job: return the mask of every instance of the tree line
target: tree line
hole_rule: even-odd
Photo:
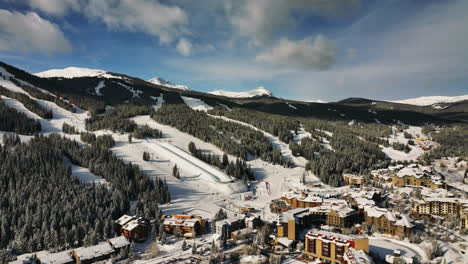
[[[300,127],[300,123],[296,120],[292,118],[278,115],[270,114],[252,110],[248,110],[243,108],[235,107],[229,110],[224,107],[216,107],[208,112],[214,115],[223,116],[246,123],[250,124],[259,129],[267,132],[279,138],[282,142],[289,143],[293,138],[293,134],[297,134],[297,132]]]
[[[238,158],[237,157],[236,162],[229,161],[228,155],[224,153],[221,157],[217,155],[209,153],[203,153],[202,149],[197,149],[195,143],[190,142],[188,146],[190,153],[197,158],[226,172],[226,174],[235,178],[246,181],[249,180],[255,180],[255,176],[253,172],[250,167],[246,163],[246,162]]]
[[[56,250],[90,244],[113,236],[113,221],[130,209],[130,200],[136,201],[131,209],[135,214],[159,221],[161,214],[158,204],[170,201],[170,196],[167,184],[163,179],[150,180],[136,165],[128,164],[117,158],[107,149],[94,145],[81,147],[77,142],[55,135],[49,137],[37,136],[27,144],[19,144],[18,140],[10,140],[12,143],[0,147],[0,161],[2,167],[0,177],[0,248],[11,248],[17,253],[36,251],[44,249]],[[64,156],[68,157],[72,163],[88,168],[93,173],[102,177],[110,183],[111,188],[100,185],[82,183],[72,177],[71,168],[64,164]]]
[[[194,136],[206,142],[212,143],[225,152],[240,158],[244,160],[248,160],[250,155],[254,157],[259,157],[263,160],[276,164],[285,165],[289,165],[287,161],[283,158],[279,150],[274,150],[271,144],[262,132],[253,129],[240,124],[212,117],[201,111],[195,111],[184,104],[165,104],[151,115],[153,119],[160,123],[174,127],[184,132]]]
[[[0,95],[2,95],[16,100],[22,103],[27,109],[41,117],[45,119],[50,119],[54,116],[52,110],[47,109],[40,105],[38,102],[27,95],[26,94],[14,92],[7,89],[2,86],[0,86]]]
[[[108,129],[114,132],[127,133],[133,132],[137,128],[137,124],[132,120],[127,119],[139,115],[149,115],[151,112],[151,107],[143,105],[123,104],[125,105],[119,105],[110,109],[108,109],[103,113],[95,113],[89,118],[85,119],[85,125],[87,130],[94,131],[104,129]]]
[[[5,131],[12,132],[25,135],[32,135],[37,133],[41,131],[41,125],[39,121],[34,119],[29,118],[25,113],[19,112],[13,108],[8,107],[4,101],[0,98],[0,130]]]

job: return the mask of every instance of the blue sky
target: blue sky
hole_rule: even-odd
[[[468,94],[468,2],[463,0],[428,1],[412,0],[257,0],[198,0],[0,0],[0,60],[34,72],[71,66],[103,69],[148,79],[159,75],[175,83],[187,85],[196,90],[207,91],[219,89],[241,91],[264,85],[278,96],[291,99],[334,101],[349,97],[363,97],[377,99],[401,99],[426,95],[457,95]]]

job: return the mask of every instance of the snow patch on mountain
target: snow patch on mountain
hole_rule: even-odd
[[[160,77],[154,77],[156,78],[149,79],[148,82],[158,85],[167,87],[176,89],[189,91],[192,90],[188,87],[184,85],[178,85],[164,79]]]
[[[153,104],[153,107],[156,111],[157,110],[162,107],[163,103],[164,103],[163,94],[161,93],[159,97],[151,96],[149,97],[157,102],[156,103],[154,106]]]
[[[98,85],[95,88],[95,94],[98,96],[102,96],[102,92],[101,94],[100,90],[105,87],[104,81],[100,81]]]
[[[208,93],[215,95],[228,97],[235,98],[250,98],[260,96],[273,96],[273,93],[269,90],[262,86],[259,87],[255,89],[243,92],[237,92],[221,90],[217,90]]]
[[[74,67],[69,67],[62,69],[53,69],[33,74],[42,78],[49,78],[56,77],[67,78],[90,77],[98,77],[107,78],[124,79],[120,76],[118,76],[103,70],[86,68]]]
[[[468,95],[463,95],[459,96],[424,96],[415,98],[405,99],[406,100],[391,101],[391,102],[404,104],[408,104],[422,106],[428,106],[441,103],[453,103],[461,101],[468,100]]]
[[[180,97],[184,100],[185,104],[194,110],[204,111],[206,112],[209,110],[213,109],[213,107],[207,104],[201,100],[197,98],[194,98],[182,96]]]
[[[140,96],[143,92],[141,90],[135,89],[134,88],[119,82],[116,82],[117,84],[121,86],[127,90],[132,93],[132,98],[140,98]]]

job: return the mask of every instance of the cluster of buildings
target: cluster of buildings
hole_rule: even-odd
[[[468,200],[448,197],[442,198],[434,197],[431,197],[413,201],[412,212],[413,217],[417,218],[428,217],[441,217],[453,216],[458,218],[460,222],[459,224],[461,229],[468,229]]]
[[[447,184],[444,183],[442,175],[436,172],[432,166],[423,166],[419,164],[412,164],[405,166],[403,165],[391,166],[386,169],[380,169],[372,171],[371,173],[374,179],[375,180],[383,183],[387,183],[394,187],[403,187],[407,186],[420,187],[424,187],[434,189],[442,188],[447,189]]]
[[[31,254],[27,254],[20,257],[15,261],[9,263],[11,264],[25,264],[29,263],[52,264],[85,264],[108,260],[109,259],[120,254],[123,250],[127,250],[131,242],[124,236],[119,236],[93,246],[87,247],[82,247],[55,253],[41,252],[35,255],[37,260],[31,261]]]

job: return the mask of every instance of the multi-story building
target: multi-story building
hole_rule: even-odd
[[[292,209],[301,208],[306,208],[315,207],[321,205],[323,202],[323,198],[319,196],[317,196],[311,195],[305,192],[288,192],[290,193],[285,193],[281,198],[281,200],[285,201]]]
[[[323,205],[311,208],[297,208],[280,214],[277,225],[277,233],[278,237],[286,237],[291,240],[296,240],[302,231],[309,228],[313,225],[317,226],[322,225],[328,225],[343,228],[352,226],[356,221],[356,215],[354,210],[347,205],[346,201],[335,199],[329,199],[329,201],[336,201],[334,202],[328,202],[323,204]]]
[[[433,168],[427,166],[423,166],[415,164],[412,164],[400,169],[396,169],[393,176],[391,177],[392,181],[392,186],[395,187],[413,186],[424,187],[435,189],[440,188],[447,188],[447,185],[443,182],[442,178],[439,174],[435,172]]]
[[[141,241],[146,239],[149,229],[148,221],[141,217],[137,218],[138,217],[125,215],[115,221],[115,229],[116,233],[120,234],[126,237],[132,241]]]
[[[364,184],[365,184],[365,177],[361,175],[347,174],[343,174],[343,179],[346,183],[348,185],[354,186],[358,186],[358,187]]]
[[[364,210],[364,214],[365,218],[364,225],[369,226],[376,226],[380,232],[393,236],[403,237],[407,237],[410,235],[411,231],[414,226],[411,220],[408,215],[404,214],[396,213],[392,212],[387,209],[374,206],[365,206]]]
[[[348,261],[351,259],[356,259],[352,256],[352,252],[346,256],[350,249],[361,250],[367,254],[369,251],[369,243],[368,238],[361,236],[356,236],[344,235],[315,229],[308,232],[305,237],[305,242],[304,255],[308,258],[314,260],[320,260],[326,262],[342,264],[343,263],[354,263]]]
[[[205,226],[205,222],[200,216],[182,215],[172,215],[163,217],[163,222],[164,228],[166,232],[173,233],[185,237],[190,238],[195,237],[199,235],[204,234]]]
[[[439,215],[446,216],[450,215],[459,216],[462,214],[463,208],[468,206],[468,200],[461,199],[455,198],[426,198],[422,200],[416,200],[413,205],[412,214],[418,217],[426,215]]]

